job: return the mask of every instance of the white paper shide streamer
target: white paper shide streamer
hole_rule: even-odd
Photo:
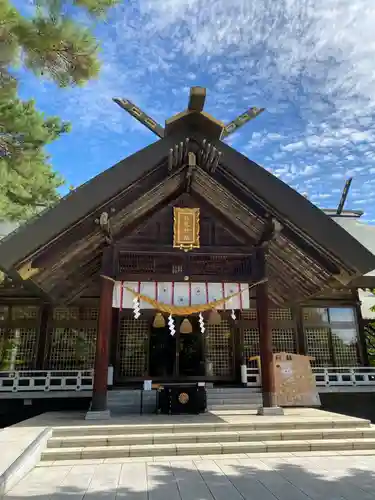
[[[199,313],[199,324],[201,333],[204,334],[205,331],[204,320],[202,313]]]
[[[174,336],[176,332],[175,327],[174,319],[173,319],[172,315],[169,315],[168,320],[168,324],[170,332],[171,335]]]
[[[134,297],[133,302],[133,310],[134,318],[137,319],[139,318],[141,314],[140,311],[140,304],[139,299],[138,297]]]
[[[228,308],[229,307],[231,307],[231,318],[234,320],[236,320],[236,316],[235,311],[233,307],[233,298],[232,298],[227,301]],[[231,292],[232,293],[233,293],[232,289]]]

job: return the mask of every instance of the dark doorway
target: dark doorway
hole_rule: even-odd
[[[200,331],[198,322],[196,318],[190,317],[189,319],[192,325],[193,329],[192,333],[179,333],[179,376],[182,377],[190,377],[204,376],[205,372],[204,359],[204,354],[203,337]]]
[[[149,364],[149,373],[150,377],[172,377],[175,373],[176,347],[176,341],[175,337],[171,335],[168,327],[158,328],[151,327],[150,335]]]

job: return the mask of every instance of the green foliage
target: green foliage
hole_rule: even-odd
[[[79,7],[85,7],[89,13],[97,17],[105,15],[105,14],[109,8],[114,6],[119,3],[119,0],[74,0],[74,4]]]
[[[1,123],[3,128],[0,134],[0,140],[7,153],[0,160],[0,219],[17,220],[25,219],[31,216],[43,206],[50,205],[57,201],[58,197],[56,188],[62,185],[63,181],[52,169],[48,162],[48,158],[44,150],[44,146],[50,143],[63,133],[69,130],[68,124],[62,122],[57,118],[45,118],[43,114],[37,111],[33,101],[25,102],[15,98],[0,100],[0,109]]]
[[[18,347],[18,342],[12,339],[0,339],[0,370],[6,371],[10,370],[12,365],[16,366],[24,363],[22,360],[18,360],[16,359],[12,361],[12,356],[13,350]]]
[[[77,21],[77,13],[86,12],[93,20],[104,16],[108,9],[116,4],[120,0],[34,0],[36,7],[35,14],[31,17],[24,17],[12,5],[10,0],[0,0],[0,220],[24,220],[38,212],[41,208],[55,203],[58,198],[57,189],[64,181],[53,171],[44,148],[69,130],[69,126],[56,117],[46,117],[36,109],[34,101],[22,101],[17,94],[17,82],[12,74],[12,70],[21,64],[38,76],[51,79],[60,87],[80,85],[97,76],[100,69],[98,44],[89,27]]]
[[[367,350],[371,366],[375,366],[375,323],[369,323],[365,328],[366,342],[367,346]]]
[[[92,349],[95,349],[94,342],[87,338],[83,332],[79,332],[75,340],[74,345],[75,358],[78,364],[83,365],[89,356]]]

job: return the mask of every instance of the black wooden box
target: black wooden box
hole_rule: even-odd
[[[207,408],[207,400],[205,387],[195,385],[185,386],[165,386],[159,390],[158,405],[158,412],[165,414],[197,414],[205,412]]]

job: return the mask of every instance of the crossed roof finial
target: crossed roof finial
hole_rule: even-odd
[[[175,120],[184,118],[185,116],[193,114],[203,115],[210,120],[215,122],[221,125],[221,129],[220,139],[227,137],[251,120],[255,118],[265,110],[265,108],[252,107],[237,117],[227,125],[223,124],[204,112],[204,108],[206,96],[206,88],[197,86],[190,88],[190,93],[187,110],[175,116]],[[113,101],[126,111],[138,121],[161,138],[166,137],[166,129],[130,101],[125,99],[118,98],[114,98]],[[173,117],[165,123],[173,121]]]

